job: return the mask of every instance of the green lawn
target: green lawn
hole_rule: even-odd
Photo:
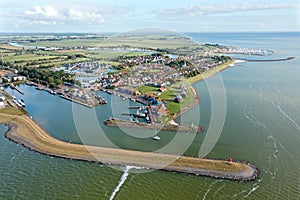
[[[141,86],[137,89],[143,94],[145,94],[151,92],[153,92],[156,91],[154,92],[158,91],[159,88],[150,86]]]
[[[57,41],[45,41],[27,42],[22,45],[28,46],[32,46],[55,47],[75,47],[79,46],[102,47],[107,47],[128,46],[134,47],[151,48],[165,48],[174,49],[180,47],[187,47],[187,46],[191,47],[200,46],[187,37],[183,37],[178,35],[170,36],[172,35],[152,35],[148,36],[142,35],[115,35],[105,39],[101,37],[97,38],[88,38],[68,39],[64,39]]]
[[[176,113],[180,112],[181,109],[189,105],[194,101],[197,100],[194,98],[196,98],[189,87],[188,88],[187,97],[182,100],[184,101],[180,103],[174,102],[174,101],[176,94],[174,90],[175,89],[169,89],[161,94],[160,98],[166,102],[167,104],[167,108],[169,112],[169,115],[173,115]]]
[[[0,113],[15,115],[22,115],[27,113],[25,110],[21,108],[19,109],[9,106],[8,107],[0,109]]]

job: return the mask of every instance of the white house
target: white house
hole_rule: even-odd
[[[27,78],[24,76],[16,76],[12,78],[14,79],[12,80],[17,81],[23,81],[21,80],[25,81]]]

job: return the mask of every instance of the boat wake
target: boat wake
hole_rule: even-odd
[[[113,200],[115,196],[125,182],[129,174],[129,170],[132,169],[140,169],[140,168],[133,166],[126,166],[124,170],[124,172],[122,176],[119,181],[118,185],[117,186],[114,190],[109,199],[112,200]]]
[[[248,197],[260,187],[258,185],[254,185],[254,187],[248,192],[246,196],[243,197],[243,199],[247,198]]]

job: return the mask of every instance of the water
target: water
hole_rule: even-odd
[[[181,174],[157,171],[146,173],[135,173],[129,168],[117,170],[106,166],[82,162],[53,158],[32,152],[4,138],[6,127],[0,126],[1,137],[0,142],[0,199],[109,199],[113,197],[117,199],[299,199],[300,193],[300,152],[298,147],[300,140],[300,107],[299,50],[300,34],[292,33],[260,34],[191,34],[194,39],[204,43],[217,43],[227,45],[235,45],[240,47],[261,48],[275,50],[275,57],[297,56],[295,60],[283,62],[259,63],[239,63],[221,73],[224,82],[226,93],[226,116],[223,130],[221,135],[208,157],[225,158],[231,157],[235,159],[248,161],[257,165],[260,170],[260,178],[257,182],[239,183]],[[36,121],[52,135],[64,141],[130,149],[176,153],[186,150],[185,143],[192,143],[185,153],[187,155],[198,155],[200,149],[204,139],[204,135],[193,136],[186,134],[176,134],[168,132],[160,132],[161,141],[151,141],[152,131],[108,128],[103,125],[102,121],[113,115],[122,117],[121,113],[129,111],[123,108],[129,101],[124,101],[113,96],[102,94],[109,101],[108,105],[100,106],[93,110],[80,106],[73,107],[72,103],[25,85],[20,88],[26,93],[22,97],[25,101],[26,108]],[[196,83],[195,87],[201,96],[200,113],[200,124],[207,128],[210,122],[212,102],[210,98],[208,84],[212,87],[208,81]],[[182,121],[198,123],[199,115],[196,108],[184,114]],[[72,118],[73,114],[75,119],[79,119],[81,123],[77,125]],[[89,117],[96,115],[98,120],[94,121]],[[17,99],[21,96],[15,92]],[[112,101],[114,108],[110,107]]]

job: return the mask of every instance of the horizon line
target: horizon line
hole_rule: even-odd
[[[121,33],[132,32],[129,30],[126,31],[113,31],[95,32],[85,32],[67,31],[59,32],[43,31],[39,32],[33,31],[35,32],[31,32],[23,31],[25,32],[18,31],[14,32],[8,31],[9,32],[0,31],[0,34],[72,34],[112,34]],[[300,30],[295,30],[297,31],[292,30],[288,31],[201,31],[185,31],[183,32],[174,30],[174,32],[185,34],[190,33],[300,33]],[[172,30],[169,31],[172,32]]]

